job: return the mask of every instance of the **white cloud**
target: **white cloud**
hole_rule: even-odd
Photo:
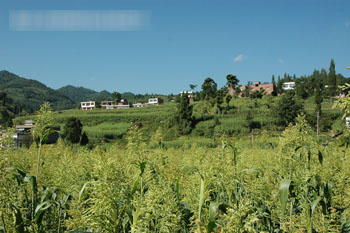
[[[280,58],[278,61],[280,64],[284,64],[286,62],[284,60]]]
[[[242,54],[238,55],[238,56],[234,58],[234,62],[239,62],[247,58],[246,57],[246,56]]]
[[[142,30],[150,25],[151,15],[149,11],[127,10],[95,11],[79,10],[55,10],[41,11],[19,10],[9,12],[9,26],[12,31],[131,31]]]

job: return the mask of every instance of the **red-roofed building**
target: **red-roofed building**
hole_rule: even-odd
[[[249,84],[250,93],[255,91],[259,91],[263,89],[265,91],[264,94],[265,95],[275,95],[276,93],[276,86],[272,84],[262,84],[258,81],[257,80],[254,84],[250,85]],[[240,96],[242,96],[244,91],[248,89],[248,86],[241,85],[240,87],[239,85],[240,91],[241,91]],[[229,88],[229,94],[233,96],[235,92],[235,90],[230,87]]]

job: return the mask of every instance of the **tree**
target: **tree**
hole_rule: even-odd
[[[232,97],[231,95],[227,95],[226,94],[225,101],[227,105],[228,107],[230,102],[231,101]]]
[[[89,142],[89,140],[87,135],[84,131],[81,137],[80,144],[80,145],[84,146],[88,144]]]
[[[296,95],[301,98],[304,99],[306,99],[308,96],[308,94],[306,90],[306,86],[305,83],[302,82],[305,80],[299,79],[297,80],[296,81],[296,85],[295,87],[296,91]]]
[[[275,111],[278,122],[278,124],[282,126],[286,126],[290,123],[294,123],[295,119],[303,110],[303,106],[299,103],[296,100],[292,91],[287,91],[278,102],[277,104],[278,104]]]
[[[197,85],[191,84],[189,86],[192,91],[197,87]]]
[[[272,74],[272,79],[271,83],[274,85],[276,85],[275,78],[274,74],[273,76]]]
[[[177,111],[175,117],[179,134],[184,135],[188,134],[191,132],[193,125],[192,112],[193,110],[188,97],[186,96],[188,95],[183,95],[180,97],[180,101],[177,107]]]
[[[216,103],[220,114],[221,110],[221,104],[225,103],[224,102],[225,93],[224,90],[221,89],[217,91],[216,96]]]
[[[2,106],[0,106],[0,128],[1,126],[4,127],[12,127],[12,119],[13,117],[11,116],[6,108]]]
[[[257,90],[253,92],[250,94],[250,98],[254,99],[252,98],[257,98],[261,99],[263,97],[265,90],[263,89],[259,89],[261,90]]]
[[[122,99],[122,97],[120,93],[118,92],[113,92],[111,96],[113,100],[114,100],[118,102]]]
[[[236,75],[229,74],[226,76],[227,82],[226,84],[228,88],[229,87],[233,89],[235,89],[235,86],[237,86],[239,82],[239,80],[236,76]]]
[[[247,85],[245,89],[243,91],[242,96],[245,97],[249,97],[250,95],[251,89],[250,85]]]
[[[282,85],[283,85],[283,81],[281,79],[279,74],[277,84],[277,93],[280,94],[283,92]]]
[[[202,94],[201,92],[202,99],[207,100],[211,99],[209,98],[214,98],[216,94],[217,86],[217,85],[214,80],[208,77],[208,78],[205,79],[203,84],[202,85]]]
[[[331,59],[330,68],[329,66],[328,81],[328,90],[329,96],[335,96],[336,94],[337,89],[336,84],[337,81],[335,68],[335,64],[333,59]]]
[[[82,133],[82,124],[79,119],[78,119],[74,117],[71,117],[67,119],[67,120],[64,127],[64,136],[66,140],[72,143],[79,143]]]

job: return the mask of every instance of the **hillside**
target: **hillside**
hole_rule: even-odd
[[[66,96],[72,100],[76,103],[83,102],[81,101],[96,100],[94,99],[102,93],[100,93],[95,91],[87,88],[81,87],[77,87],[70,85],[68,85],[57,89],[57,91]],[[102,95],[106,96],[104,95],[110,96],[110,93],[107,93],[103,92]]]
[[[14,103],[21,106],[28,111],[34,111],[39,109],[41,104],[46,101],[50,103],[53,109],[58,110],[65,109],[69,109],[75,107],[75,103],[69,98],[59,92],[48,87],[42,83],[38,81],[30,79],[22,78],[15,74],[11,73],[7,71],[0,71],[0,91],[7,93],[7,96],[13,99]]]
[[[57,89],[57,91],[66,96],[72,100],[77,104],[84,101],[90,101],[88,100],[98,101],[111,100],[112,98],[112,93],[109,92],[105,90],[99,92],[83,87],[77,87],[70,85],[68,85]],[[126,99],[133,103],[140,102],[147,102],[149,98],[159,97],[163,99],[167,100],[167,96],[159,94],[135,94],[131,92],[123,92],[125,93],[121,93],[121,98]]]

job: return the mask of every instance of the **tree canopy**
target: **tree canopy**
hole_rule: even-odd
[[[277,107],[275,110],[277,118],[279,125],[284,126],[288,126],[289,123],[294,123],[294,122],[296,118],[303,110],[303,105],[296,101],[293,91],[287,91],[278,102]]]
[[[202,85],[202,91],[201,95],[202,99],[207,100],[209,100],[211,98],[215,98],[217,89],[217,85],[215,81],[209,77],[205,79],[203,84]]]
[[[175,117],[179,134],[184,135],[188,134],[191,132],[193,125],[192,112],[193,110],[188,97],[186,97],[188,96],[184,94],[180,96],[180,101],[178,104],[177,111]]]
[[[229,87],[230,87],[234,89],[236,85],[237,86],[239,82],[239,80],[236,75],[228,74],[226,77],[227,81],[226,85]]]
[[[79,119],[78,119],[74,117],[69,117],[71,118],[68,118],[64,127],[64,138],[68,141],[72,143],[79,143],[81,138],[82,132],[82,126],[83,126]]]

